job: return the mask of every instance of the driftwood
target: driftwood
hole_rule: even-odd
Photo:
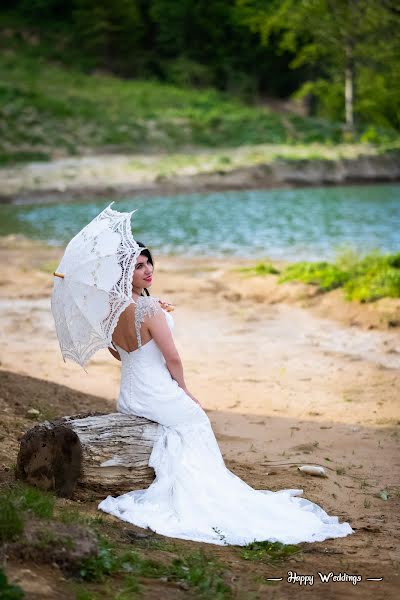
[[[45,490],[53,490],[58,496],[71,497],[78,486],[98,492],[102,496],[110,494],[114,495],[135,489],[147,488],[154,479],[154,470],[147,465],[155,441],[158,436],[158,424],[144,418],[117,413],[62,417],[55,421],[46,421],[35,426],[22,436],[17,462],[16,477]]]

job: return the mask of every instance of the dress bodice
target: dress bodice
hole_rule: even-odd
[[[143,303],[136,303],[135,324],[138,346],[135,350],[128,352],[117,345],[115,345],[121,359],[121,372],[120,393],[118,403],[119,407],[127,402],[128,398],[151,398],[157,390],[164,386],[178,385],[172,379],[164,357],[159,347],[153,338],[142,345],[140,327],[146,317],[154,315],[159,311],[163,313],[171,331],[174,325],[173,317],[161,307],[157,299],[150,297],[145,297]]]
[[[128,352],[124,350],[119,346],[113,342],[112,344],[119,353],[122,361],[123,356],[127,355],[130,356],[135,354],[139,350],[141,350],[150,343],[156,345],[153,338],[143,345],[141,335],[141,326],[146,317],[153,316],[160,311],[164,313],[167,323],[171,331],[173,329],[174,323],[172,315],[166,311],[160,306],[158,298],[150,296],[146,297],[141,296],[135,301],[133,301],[135,305],[135,329],[137,341],[137,349],[131,352]]]
[[[137,340],[139,349],[142,345],[141,336],[141,325],[146,317],[151,317],[158,313],[156,312],[162,311],[166,314],[169,314],[161,308],[158,298],[150,296],[141,296],[134,302],[135,306],[135,327]],[[170,326],[170,321],[167,320],[167,321]]]

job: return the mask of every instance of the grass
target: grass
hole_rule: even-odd
[[[299,546],[291,544],[283,544],[279,542],[260,541],[251,543],[244,547],[240,552],[241,557],[246,560],[267,562],[274,563],[279,563],[293,555],[301,552],[302,550]]]
[[[77,524],[88,525],[96,528],[96,527],[104,525],[105,521],[104,517],[101,515],[97,515],[93,516],[82,514],[82,512],[74,508],[64,507],[58,510],[56,516],[59,521],[65,524]]]
[[[3,489],[0,494],[0,542],[2,543],[16,539],[23,531],[25,518],[30,514],[40,518],[47,519],[52,518],[54,510],[55,497],[50,494],[33,487],[19,483]]]
[[[23,591],[20,587],[13,584],[9,583],[5,574],[2,568],[0,568],[0,598],[3,600],[22,600],[25,595]]]
[[[37,538],[33,541],[35,551],[48,561],[57,560],[51,548],[59,549],[62,545],[66,553],[76,551],[80,540],[73,528],[65,529],[53,526],[58,523],[74,525],[83,525],[92,531],[98,541],[94,551],[79,560],[72,570],[63,571],[68,579],[68,585],[74,588],[74,597],[81,600],[97,600],[104,597],[112,597],[116,600],[127,600],[142,595],[142,579],[174,583],[183,590],[190,591],[199,599],[228,600],[234,593],[224,579],[225,565],[202,549],[191,551],[182,550],[175,542],[154,537],[144,539],[138,538],[127,544],[125,534],[113,526],[111,532],[109,522],[102,517],[88,516],[73,508],[61,504],[56,508],[56,496],[21,483],[4,485],[0,497],[0,543],[17,540],[21,545],[24,525],[29,516],[46,520],[37,530]],[[302,550],[297,546],[265,541],[252,543],[235,549],[241,558],[253,561],[279,563]],[[0,596],[12,600],[23,598],[23,592],[15,586],[8,584],[5,575],[0,572]],[[148,549],[167,553],[162,560],[155,560],[145,554]]]
[[[17,483],[2,487],[0,495],[0,544],[17,540],[21,541],[25,523],[29,516],[46,519],[48,523],[57,521],[66,524],[78,524],[85,525],[95,533],[98,541],[96,553],[81,559],[78,568],[68,573],[78,585],[76,598],[97,598],[96,594],[87,589],[79,590],[79,584],[103,583],[108,584],[116,577],[116,584],[112,586],[113,598],[125,599],[130,598],[140,591],[139,578],[158,579],[179,583],[183,589],[192,589],[199,598],[213,598],[221,600],[231,597],[230,587],[223,580],[224,566],[201,550],[176,557],[178,549],[175,544],[162,540],[152,540],[151,549],[174,553],[175,557],[167,562],[155,560],[142,556],[138,551],[143,544],[139,543],[132,551],[132,544],[120,543],[111,540],[100,529],[107,530],[107,524],[102,517],[83,516],[79,511],[63,506],[55,510],[56,499],[53,495],[22,483]],[[51,556],[51,548],[63,546],[67,550],[73,551],[79,541],[66,533],[56,533],[47,528],[44,522],[34,543],[35,551]],[[14,599],[20,598],[17,587],[8,585],[5,575],[0,574],[0,597]]]
[[[212,89],[191,89],[149,80],[125,80],[106,74],[87,74],[76,64],[62,65],[66,54],[60,53],[59,59],[49,56],[40,35],[34,46],[19,34],[18,28],[0,20],[0,49],[2,56],[0,68],[0,164],[4,165],[37,160],[48,160],[56,155],[73,156],[96,152],[172,152],[184,149],[248,147],[246,162],[265,160],[265,151],[257,145],[275,145],[276,149],[268,152],[269,160],[300,160],[311,159],[332,160],[347,156],[348,149],[362,142],[363,130],[355,134],[352,144],[347,144],[342,124],[315,118],[279,114],[265,107],[247,104],[239,99]],[[224,149],[213,160],[215,170],[230,170],[238,160]],[[397,132],[386,133],[384,137],[387,150],[399,148]],[[372,150],[369,144],[362,143],[356,152]],[[183,153],[180,160],[189,164],[192,159]],[[343,152],[334,148],[338,144],[344,144]],[[166,159],[165,170],[170,168]]]
[[[159,551],[175,553],[179,553],[179,546],[175,542],[170,540],[167,538],[161,538],[153,536],[148,537],[140,538],[135,538],[135,547],[146,550],[155,551]]]
[[[19,536],[23,531],[24,524],[22,516],[18,510],[17,506],[12,501],[11,497],[0,495],[0,543],[11,541]]]
[[[58,265],[60,261],[52,260],[51,261],[47,261],[40,265],[40,270],[46,273],[51,274],[56,270]]]
[[[238,269],[240,273],[241,272],[250,276],[257,275],[278,274],[281,272],[270,263],[259,262],[254,266],[249,267],[245,267]]]
[[[97,556],[86,559],[87,560],[82,561],[79,572],[79,576],[82,580],[91,581],[102,581],[106,576],[114,574],[120,569],[121,564],[113,551],[114,547],[108,542],[106,538],[100,538],[99,548]]]
[[[345,250],[337,254],[336,260],[332,263],[325,261],[313,262],[301,261],[289,265],[280,271],[269,263],[259,263],[252,267],[237,269],[247,275],[259,275],[278,274],[278,284],[290,281],[297,281],[317,286],[321,293],[327,292],[336,288],[342,288],[346,299],[350,301],[357,301],[362,303],[375,301],[381,298],[387,297],[400,298],[400,252],[393,254],[383,254],[378,251],[373,251],[361,257],[355,251]]]
[[[348,280],[349,274],[341,269],[337,266],[324,261],[320,262],[311,262],[303,261],[288,266],[281,275],[279,279],[279,283],[295,280],[317,285],[322,292],[326,292],[338,287],[342,287]]]
[[[137,578],[160,579],[167,581],[179,582],[187,586],[183,589],[193,589],[199,598],[213,598],[222,600],[231,596],[230,588],[225,583],[222,576],[223,572],[223,566],[200,550],[172,560],[169,564],[142,557],[136,550],[120,551],[104,537],[100,539],[98,555],[82,562],[79,574],[82,581],[89,582],[103,582],[107,577],[125,574],[123,585],[119,593],[121,598],[129,591],[137,592],[140,588]]]

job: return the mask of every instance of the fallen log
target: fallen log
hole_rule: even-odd
[[[98,496],[116,495],[135,489],[147,488],[154,479],[154,470],[147,465],[154,443],[158,436],[158,424],[141,417],[119,413],[103,414],[92,414],[88,415],[67,416],[53,421],[46,421],[37,425],[24,434],[21,440],[16,469],[16,477],[43,490],[51,490],[61,497],[72,497],[78,487],[98,492]]]

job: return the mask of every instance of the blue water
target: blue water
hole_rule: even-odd
[[[391,185],[357,186],[285,190],[247,191],[198,194],[183,194],[171,197],[136,197],[115,202],[113,208],[120,211],[139,209],[132,219],[132,230],[135,239],[142,241],[158,254],[237,256],[290,260],[305,260],[334,259],[337,250],[347,246],[361,253],[376,249],[385,252],[400,252],[400,185]],[[31,238],[44,240],[52,244],[66,244],[78,231],[110,203],[103,200],[94,202],[45,205],[0,205],[0,235],[19,233]]]

